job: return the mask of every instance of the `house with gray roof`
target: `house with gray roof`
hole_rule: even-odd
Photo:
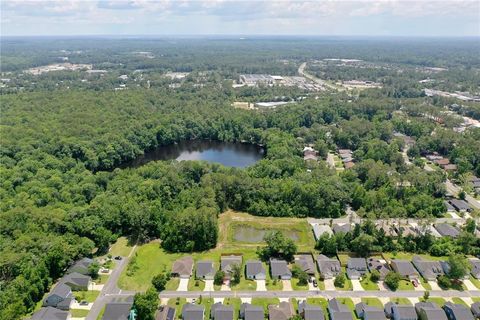
[[[248,320],[264,320],[264,311],[262,307],[260,306],[254,305],[247,303],[243,303],[240,307],[240,312],[239,314],[241,319]]]
[[[161,306],[159,310],[156,311],[155,316],[155,320],[175,320],[176,313],[176,309],[172,307],[166,306]]]
[[[269,320],[288,320],[292,317],[293,317],[295,313],[293,307],[293,305],[289,302],[280,302],[279,306],[273,305],[269,305],[268,308]]]
[[[255,260],[247,260],[245,270],[246,278],[252,280],[265,280],[266,278],[266,272],[264,267],[261,261]]]
[[[132,301],[113,301],[115,302],[110,302],[105,305],[105,309],[104,313],[102,317],[102,320],[129,320],[131,315],[133,303]]]
[[[313,224],[313,226],[312,226],[315,239],[316,240],[318,240],[323,234],[327,234],[330,236],[334,235],[333,234],[333,232],[330,226],[329,225],[321,224]]]
[[[423,278],[429,281],[435,280],[440,276],[446,274],[440,261],[432,261],[424,260],[421,256],[416,255],[412,258],[412,262],[415,267]]]
[[[448,320],[446,315],[444,311],[436,304],[432,302],[420,302],[415,304],[415,309],[420,320]]]
[[[395,225],[384,221],[380,222],[376,222],[375,226],[378,231],[383,230],[383,231],[385,234],[385,235],[394,237],[398,236],[398,234],[395,228]]]
[[[213,262],[208,260],[205,261],[201,261],[197,262],[196,269],[196,278],[198,279],[213,280],[215,274]]]
[[[298,303],[298,312],[301,317],[305,320],[324,320],[325,318],[324,313],[321,307],[316,305],[309,304],[304,300]]]
[[[443,308],[449,320],[474,320],[473,314],[472,313],[469,308],[462,304],[454,304],[451,302],[446,302]]]
[[[187,303],[183,306],[182,311],[182,320],[203,320],[204,318],[205,308],[203,305],[199,305],[190,303]]]
[[[230,255],[226,256],[221,256],[221,270],[225,273],[225,277],[226,279],[230,279],[233,271],[233,266],[235,265],[242,266],[242,255]]]
[[[272,278],[273,279],[291,280],[292,274],[290,270],[286,261],[284,260],[270,258],[270,270]]]
[[[446,237],[450,237],[455,238],[459,236],[460,232],[457,228],[447,223],[439,223],[434,225],[436,230],[443,236]]]
[[[390,265],[393,271],[397,272],[398,273],[404,278],[406,278],[410,280],[418,279],[419,275],[413,265],[410,261],[404,260],[395,259],[391,261]]]
[[[474,278],[479,279],[480,279],[480,259],[472,258],[473,259],[469,259],[469,261],[471,268],[471,274]]]
[[[339,261],[335,258],[330,258],[324,255],[319,255],[316,260],[317,264],[320,274],[323,279],[331,279],[337,276],[341,271],[341,266]]]
[[[416,320],[418,319],[416,311],[414,307],[410,305],[405,305],[397,304],[390,302],[385,305],[384,311],[385,309],[385,315],[389,318],[395,320]]]
[[[88,286],[91,280],[90,276],[88,276],[75,272],[74,272],[64,276],[64,277],[60,279],[60,282],[65,284],[69,286],[73,291],[83,291],[88,290]]]
[[[330,317],[331,320],[353,320],[353,316],[351,310],[345,305],[341,303],[336,299],[335,298],[328,301],[328,305],[327,307]]]
[[[377,258],[376,258],[371,257],[367,259],[367,266],[369,271],[371,272],[374,270],[378,271],[380,275],[380,280],[382,280],[383,281],[390,270],[385,260],[381,260]]]
[[[309,275],[313,276],[314,275],[315,275],[316,270],[315,263],[311,254],[299,254],[301,255],[296,255],[294,256],[295,264],[298,266]]]
[[[175,261],[172,267],[171,275],[174,277],[186,278],[190,278],[192,274],[193,270],[194,261],[192,256],[185,256]]]
[[[376,307],[372,306],[370,306],[362,302],[359,303],[355,305],[355,312],[358,318],[366,320],[387,320],[384,311]]]
[[[332,229],[335,234],[342,233],[347,233],[351,231],[352,227],[350,223],[335,223],[334,225],[333,223]]]
[[[43,307],[53,307],[57,308],[61,310],[69,310],[71,305],[73,301],[73,295],[70,287],[66,284],[59,282],[47,296],[43,301]]]
[[[449,202],[457,211],[462,212],[466,212],[471,211],[471,207],[470,206],[465,200],[457,199],[451,199]]]
[[[478,319],[480,319],[480,302],[475,302],[471,305],[470,309],[473,315]]]
[[[367,273],[367,266],[365,258],[349,258],[347,265],[346,272],[349,279],[354,280],[359,279]]]
[[[83,258],[75,262],[75,264],[71,266],[68,270],[68,273],[71,273],[76,272],[84,275],[88,275],[89,273],[89,268],[94,262],[94,260],[89,258]]]
[[[230,305],[225,305],[221,302],[217,302],[211,306],[211,314],[210,316],[212,320],[233,320],[234,312],[233,307]]]
[[[66,320],[70,318],[69,312],[52,307],[43,307],[38,310],[38,311],[34,313],[30,319],[31,320]]]
[[[444,199],[444,203],[447,210],[447,212],[451,213],[451,212],[455,213],[456,211],[456,209],[451,205],[449,201],[445,200]]]

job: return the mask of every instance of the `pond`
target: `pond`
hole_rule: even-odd
[[[264,157],[265,149],[260,146],[252,144],[236,142],[227,142],[207,140],[189,140],[166,146],[161,146],[146,152],[134,160],[126,162],[119,167],[124,168],[135,168],[143,165],[151,161],[164,160],[175,160],[179,161],[194,160],[201,160],[224,165],[224,166],[242,168],[248,167]]]
[[[241,242],[258,243],[263,242],[263,238],[268,232],[275,231],[275,229],[263,229],[257,228],[250,226],[244,226],[235,226],[233,232],[233,239],[236,241]],[[280,230],[285,236],[295,241],[299,241],[299,232],[291,230]]]

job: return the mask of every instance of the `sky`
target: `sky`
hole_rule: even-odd
[[[269,1],[251,0],[238,1],[234,0],[111,0],[52,0],[48,1],[34,0],[0,0],[1,8],[1,36],[34,36],[57,35],[67,36],[88,35],[275,35],[364,36],[446,36],[451,37],[480,36],[480,0],[321,0],[311,1],[289,0],[273,0]]]

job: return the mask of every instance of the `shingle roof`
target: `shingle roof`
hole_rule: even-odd
[[[380,261],[379,259],[370,257],[372,258],[370,258],[367,259],[367,265],[370,272],[374,271],[372,270],[376,270],[380,273],[380,277],[383,279],[390,270],[387,265],[385,261]]]
[[[163,306],[162,305],[161,310],[157,310],[157,311],[155,314],[155,320],[174,320],[175,318],[176,313],[176,309],[168,306]]]
[[[193,266],[194,262],[192,257],[190,256],[185,256],[175,261],[172,267],[172,272],[173,274],[177,274],[184,277],[188,276],[188,277],[192,275]]]
[[[455,319],[468,320],[474,320],[474,318],[470,310],[465,306],[461,304],[454,304],[450,302],[446,302],[448,303],[445,303],[444,308],[447,312],[448,308],[453,315],[454,315]]]
[[[409,319],[407,320],[413,319],[417,319],[417,314],[414,307],[409,305],[399,305],[393,304],[392,309],[392,313],[396,314],[398,319],[400,320]]]
[[[325,319],[323,311],[321,307],[315,305],[307,304],[305,300],[301,301],[298,305],[298,310],[299,314],[303,314],[303,319],[308,320],[321,320]]]
[[[231,255],[229,256],[222,256],[221,259],[221,270],[225,272],[226,273],[232,272],[232,268],[234,264],[241,266],[242,264],[242,256],[236,255]]]
[[[444,311],[436,304],[432,302],[420,302],[416,304],[415,303],[415,308],[418,314],[423,314],[424,320],[448,320]]]
[[[350,258],[347,263],[347,268],[363,271],[367,270],[367,266],[365,258]]]
[[[53,295],[54,294],[60,296],[58,297],[67,298],[71,293],[71,288],[67,285],[61,282],[55,286],[49,295]]]
[[[291,318],[294,314],[293,305],[289,302],[280,302],[279,306],[274,305],[270,305],[268,306],[269,314],[269,319],[272,320],[287,320]]]
[[[92,259],[84,257],[76,262],[75,263],[75,264],[71,266],[69,270],[74,271],[72,270],[78,271],[76,272],[83,271],[80,273],[84,273],[88,272],[88,270],[89,266],[95,261]]]
[[[259,275],[259,274],[264,275],[266,274],[265,268],[261,262],[257,260],[248,260],[246,263],[246,271],[247,277],[251,277]]]
[[[130,302],[111,302],[106,304],[104,313],[102,319],[103,320],[128,320],[129,315],[132,307],[132,303]]]
[[[458,210],[460,211],[465,210],[470,210],[470,208],[469,204],[465,201],[460,199],[452,199],[448,202],[450,202],[450,204]]]
[[[214,320],[232,320],[233,318],[233,307],[229,305],[225,305],[220,302],[213,304],[211,308],[211,318]]]
[[[480,259],[469,259],[469,260],[471,267],[471,272],[472,276],[473,276],[478,279],[480,278]]]
[[[330,313],[331,320],[353,320],[352,313],[348,307],[342,304],[336,299],[330,299],[328,303],[328,309]]]
[[[244,317],[242,318],[245,320],[264,320],[264,311],[262,307],[261,306],[253,305],[247,303],[243,303],[240,308],[240,315]]]
[[[185,320],[203,320],[204,312],[205,309],[203,305],[199,305],[190,303],[187,303],[183,306],[182,311],[182,319]]]
[[[412,262],[416,268],[422,276],[423,277],[428,280],[433,280],[439,276],[444,274],[444,272],[442,264],[438,261],[429,261],[425,260],[421,257],[416,255],[412,258]]]
[[[53,307],[42,307],[41,309],[34,313],[30,319],[33,320],[66,320],[69,316],[69,312],[60,310]]]
[[[350,231],[351,231],[351,224],[349,223],[340,224],[336,223],[337,224],[333,224],[332,228],[334,233],[346,233]]]
[[[471,306],[471,310],[474,315],[478,317],[480,316],[480,302],[474,302]]]
[[[449,224],[445,223],[438,223],[440,224],[435,224],[435,229],[443,236],[447,236],[455,238],[460,234],[460,231],[456,228]]]
[[[333,232],[330,226],[326,225],[317,224],[313,224],[313,230],[315,238],[317,241],[320,237],[320,236],[324,234],[325,233],[331,235],[333,235]]]
[[[81,287],[88,287],[91,278],[88,276],[75,272],[69,274],[64,276],[59,282],[64,283],[68,285],[70,284]]]
[[[411,262],[404,260],[398,260],[394,259],[396,260],[392,260],[391,265],[392,269],[404,277],[414,276],[418,276],[419,275],[415,268],[414,267]]]
[[[206,276],[213,276],[214,274],[213,262],[211,261],[198,261],[196,267],[196,277],[198,278],[202,278]]]
[[[311,254],[304,254],[300,255],[296,255],[295,258],[295,263],[304,271],[308,274],[314,274],[316,270],[315,269],[315,264],[313,258]]]
[[[317,256],[317,265],[321,275],[325,277],[332,277],[336,275],[341,271],[341,267],[340,262],[336,259],[328,258],[328,257],[324,255],[321,255]]]
[[[271,259],[270,261],[271,273],[272,277],[276,278],[278,277],[287,276],[291,276],[292,274],[288,267],[287,262],[284,260]]]

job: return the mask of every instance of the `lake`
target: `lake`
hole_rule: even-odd
[[[248,167],[264,157],[265,149],[260,146],[252,144],[236,142],[227,142],[207,140],[190,140],[179,142],[175,144],[165,146],[161,146],[146,152],[134,160],[123,163],[120,167],[125,168],[129,167],[133,168],[141,166],[151,161],[164,160],[191,161],[194,160],[201,160],[224,165],[224,166],[242,168]]]
[[[263,238],[268,232],[275,231],[275,229],[261,229],[249,226],[235,226],[233,232],[233,240],[241,242],[258,243],[263,242]],[[289,230],[281,230],[282,233],[287,237],[295,241],[299,241],[299,233],[295,231]]]

